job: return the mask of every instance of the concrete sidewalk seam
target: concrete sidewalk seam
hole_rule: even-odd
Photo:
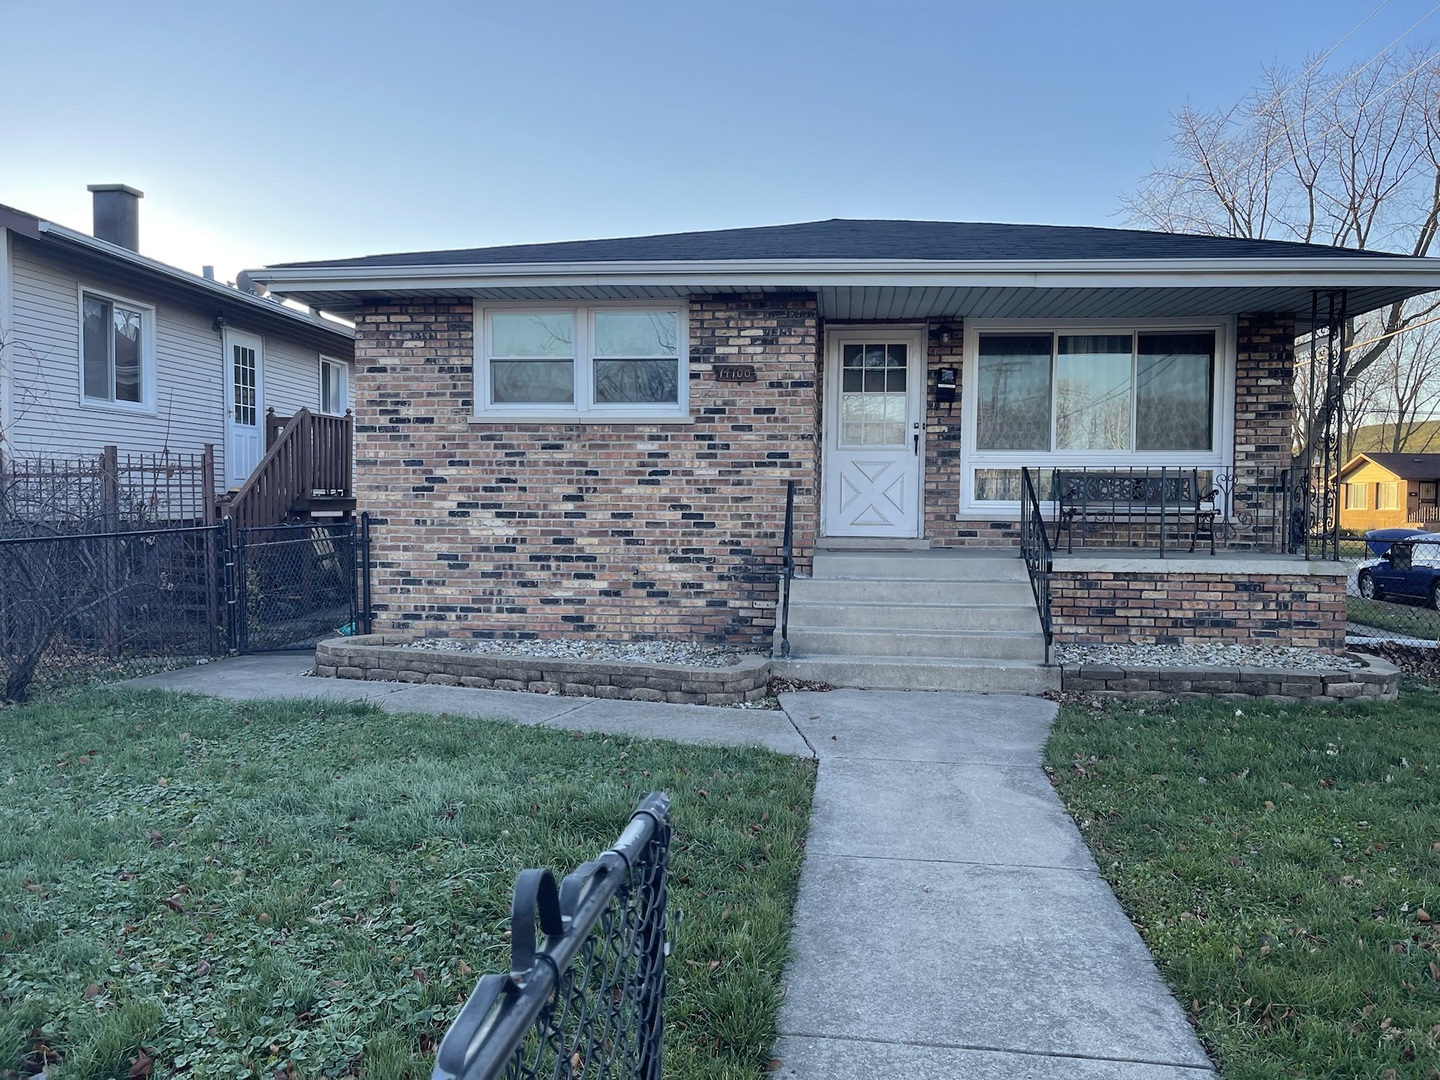
[[[570,708],[540,721],[535,726],[542,727],[556,722],[563,718],[571,716],[594,704],[593,699],[581,699]]]
[[[811,759],[819,762],[820,756],[816,748],[805,733],[800,727],[794,716],[782,704],[780,710],[800,738],[804,743],[810,752]]]
[[[1020,763],[974,759],[966,760],[947,760],[928,758],[882,757],[876,756],[852,756],[842,753],[827,753],[821,760],[841,761],[885,762],[895,764],[953,767],[981,767],[999,769],[1031,771],[1039,769],[1044,773],[1040,762],[1020,764]]]
[[[1070,867],[1060,865],[999,862],[990,862],[972,859],[952,859],[853,854],[825,851],[807,847],[807,853],[820,857],[890,863],[900,863],[921,865],[972,866],[1002,869],[1017,869],[1047,871],[1060,871],[1096,877],[1100,876],[1098,868]]]
[[[781,1030],[779,1034],[783,1037],[812,1039],[836,1042],[901,1047],[909,1046],[1056,1059],[1143,1065],[1189,1070],[1205,1075],[1214,1076],[1213,1063],[1201,1065],[1191,1062],[1084,1054],[1034,1050],[1024,1048],[925,1040],[892,1040],[814,1032]]]

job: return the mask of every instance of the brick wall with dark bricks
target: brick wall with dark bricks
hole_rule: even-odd
[[[630,639],[681,638],[767,647],[774,622],[787,479],[797,480],[796,539],[805,570],[816,530],[819,335],[815,303],[809,296],[692,297],[690,312],[690,424],[503,423],[473,420],[474,325],[470,302],[371,304],[358,311],[355,380],[357,502],[374,521],[372,591],[376,630],[417,630],[432,636],[522,638],[567,635]],[[759,379],[752,383],[718,383],[711,372],[715,364],[754,364]]]
[[[1239,509],[1248,511],[1253,528],[1236,546],[1270,535],[1262,518],[1280,504],[1258,480],[1262,472],[1267,480],[1290,465],[1295,410],[1292,398],[1294,319],[1284,315],[1245,315],[1237,320],[1236,397],[1234,419],[1234,455],[1240,485],[1235,496]],[[971,515],[957,521],[962,462],[962,429],[959,403],[952,409],[934,404],[933,391],[938,368],[955,367],[960,377],[962,398],[965,391],[961,324],[957,321],[942,324],[952,332],[949,343],[941,341],[941,324],[932,325],[928,361],[927,410],[927,458],[924,485],[926,534],[935,546],[1010,546],[1019,544],[1019,520],[1002,514],[984,518]]]
[[[1338,650],[1344,646],[1346,616],[1344,577],[1255,574],[1227,576],[1192,573],[1055,573],[1051,590],[1055,640],[1061,643],[1125,643],[1172,644],[1199,639],[1238,643],[1271,640],[1282,644]]]

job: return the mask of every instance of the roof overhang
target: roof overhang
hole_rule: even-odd
[[[1373,256],[1166,260],[913,261],[909,260],[765,260],[761,261],[475,264],[469,265],[272,267],[251,273],[276,293],[337,314],[349,314],[365,302],[451,298],[511,300],[640,299],[728,293],[807,293],[816,296],[821,316],[828,319],[1013,318],[1158,318],[1211,317],[1256,312],[1292,313],[1308,324],[1313,293],[1346,292],[1348,314],[1357,315],[1440,287],[1440,259]]]
[[[32,228],[16,229],[17,234],[45,244],[56,255],[63,253],[72,264],[142,284],[147,291],[166,296],[185,304],[224,314],[229,324],[262,331],[283,333],[319,349],[348,359],[353,353],[353,329],[342,323],[291,307],[188,272],[114,244],[48,221],[36,219]]]

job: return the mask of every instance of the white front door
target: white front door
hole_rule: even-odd
[[[924,328],[833,330],[827,339],[826,391],[824,437],[822,535],[835,537],[914,538],[920,536],[925,354],[926,338]]]
[[[260,337],[228,329],[224,333],[228,416],[226,452],[226,485],[230,489],[240,488],[264,455],[263,394],[263,345]]]

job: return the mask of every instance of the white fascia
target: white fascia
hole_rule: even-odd
[[[187,286],[202,288],[214,294],[217,299],[226,303],[239,303],[272,315],[277,314],[301,323],[341,335],[353,336],[353,328],[345,323],[291,307],[247,293],[223,283],[210,280],[123,247],[48,221],[39,221],[39,232],[103,253],[123,262],[164,275]]]
[[[757,286],[807,288],[842,286],[1041,288],[1135,288],[1291,286],[1313,289],[1388,286],[1440,289],[1440,259],[1375,256],[1362,258],[1236,259],[961,261],[903,260],[781,260],[681,262],[541,263],[399,266],[266,268],[251,272],[251,277],[281,294],[321,289],[386,291],[422,287],[443,291],[492,288],[615,286],[726,287]]]

